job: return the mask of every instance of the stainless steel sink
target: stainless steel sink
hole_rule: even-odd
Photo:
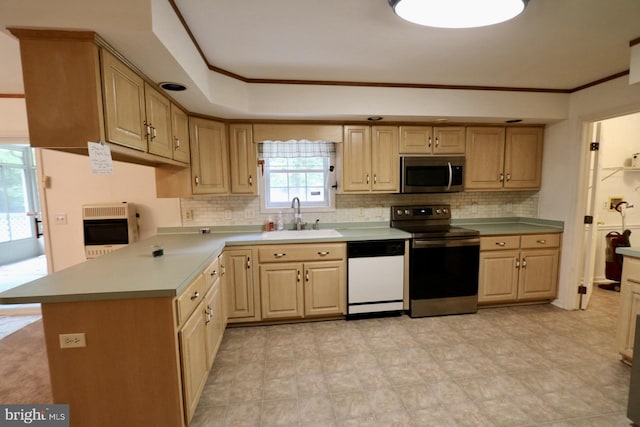
[[[319,238],[342,237],[341,233],[334,229],[324,229],[316,230],[310,229],[312,230],[287,230],[267,232],[262,232],[262,239],[265,240],[308,239]]]

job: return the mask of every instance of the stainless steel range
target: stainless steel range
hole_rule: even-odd
[[[478,231],[451,226],[451,213],[449,205],[420,205],[416,206],[392,206],[391,211],[391,226],[412,233],[409,257],[409,277],[410,317],[416,317],[470,313],[477,312],[478,277],[480,240]]]

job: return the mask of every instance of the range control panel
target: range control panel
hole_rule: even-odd
[[[391,207],[391,220],[436,220],[449,219],[451,218],[450,205],[421,205],[419,206],[395,206]]]

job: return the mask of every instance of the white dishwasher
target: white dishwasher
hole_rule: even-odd
[[[348,301],[347,318],[353,318],[375,313],[379,315],[392,314],[399,314],[403,309],[404,283],[404,262],[405,240],[369,240],[369,241],[347,242],[348,274],[348,284],[347,289]]]

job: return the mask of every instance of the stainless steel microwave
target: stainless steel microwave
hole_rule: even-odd
[[[403,156],[401,160],[401,193],[430,193],[459,192],[464,190],[464,174],[465,160],[464,156],[448,156],[444,157],[434,156]]]

